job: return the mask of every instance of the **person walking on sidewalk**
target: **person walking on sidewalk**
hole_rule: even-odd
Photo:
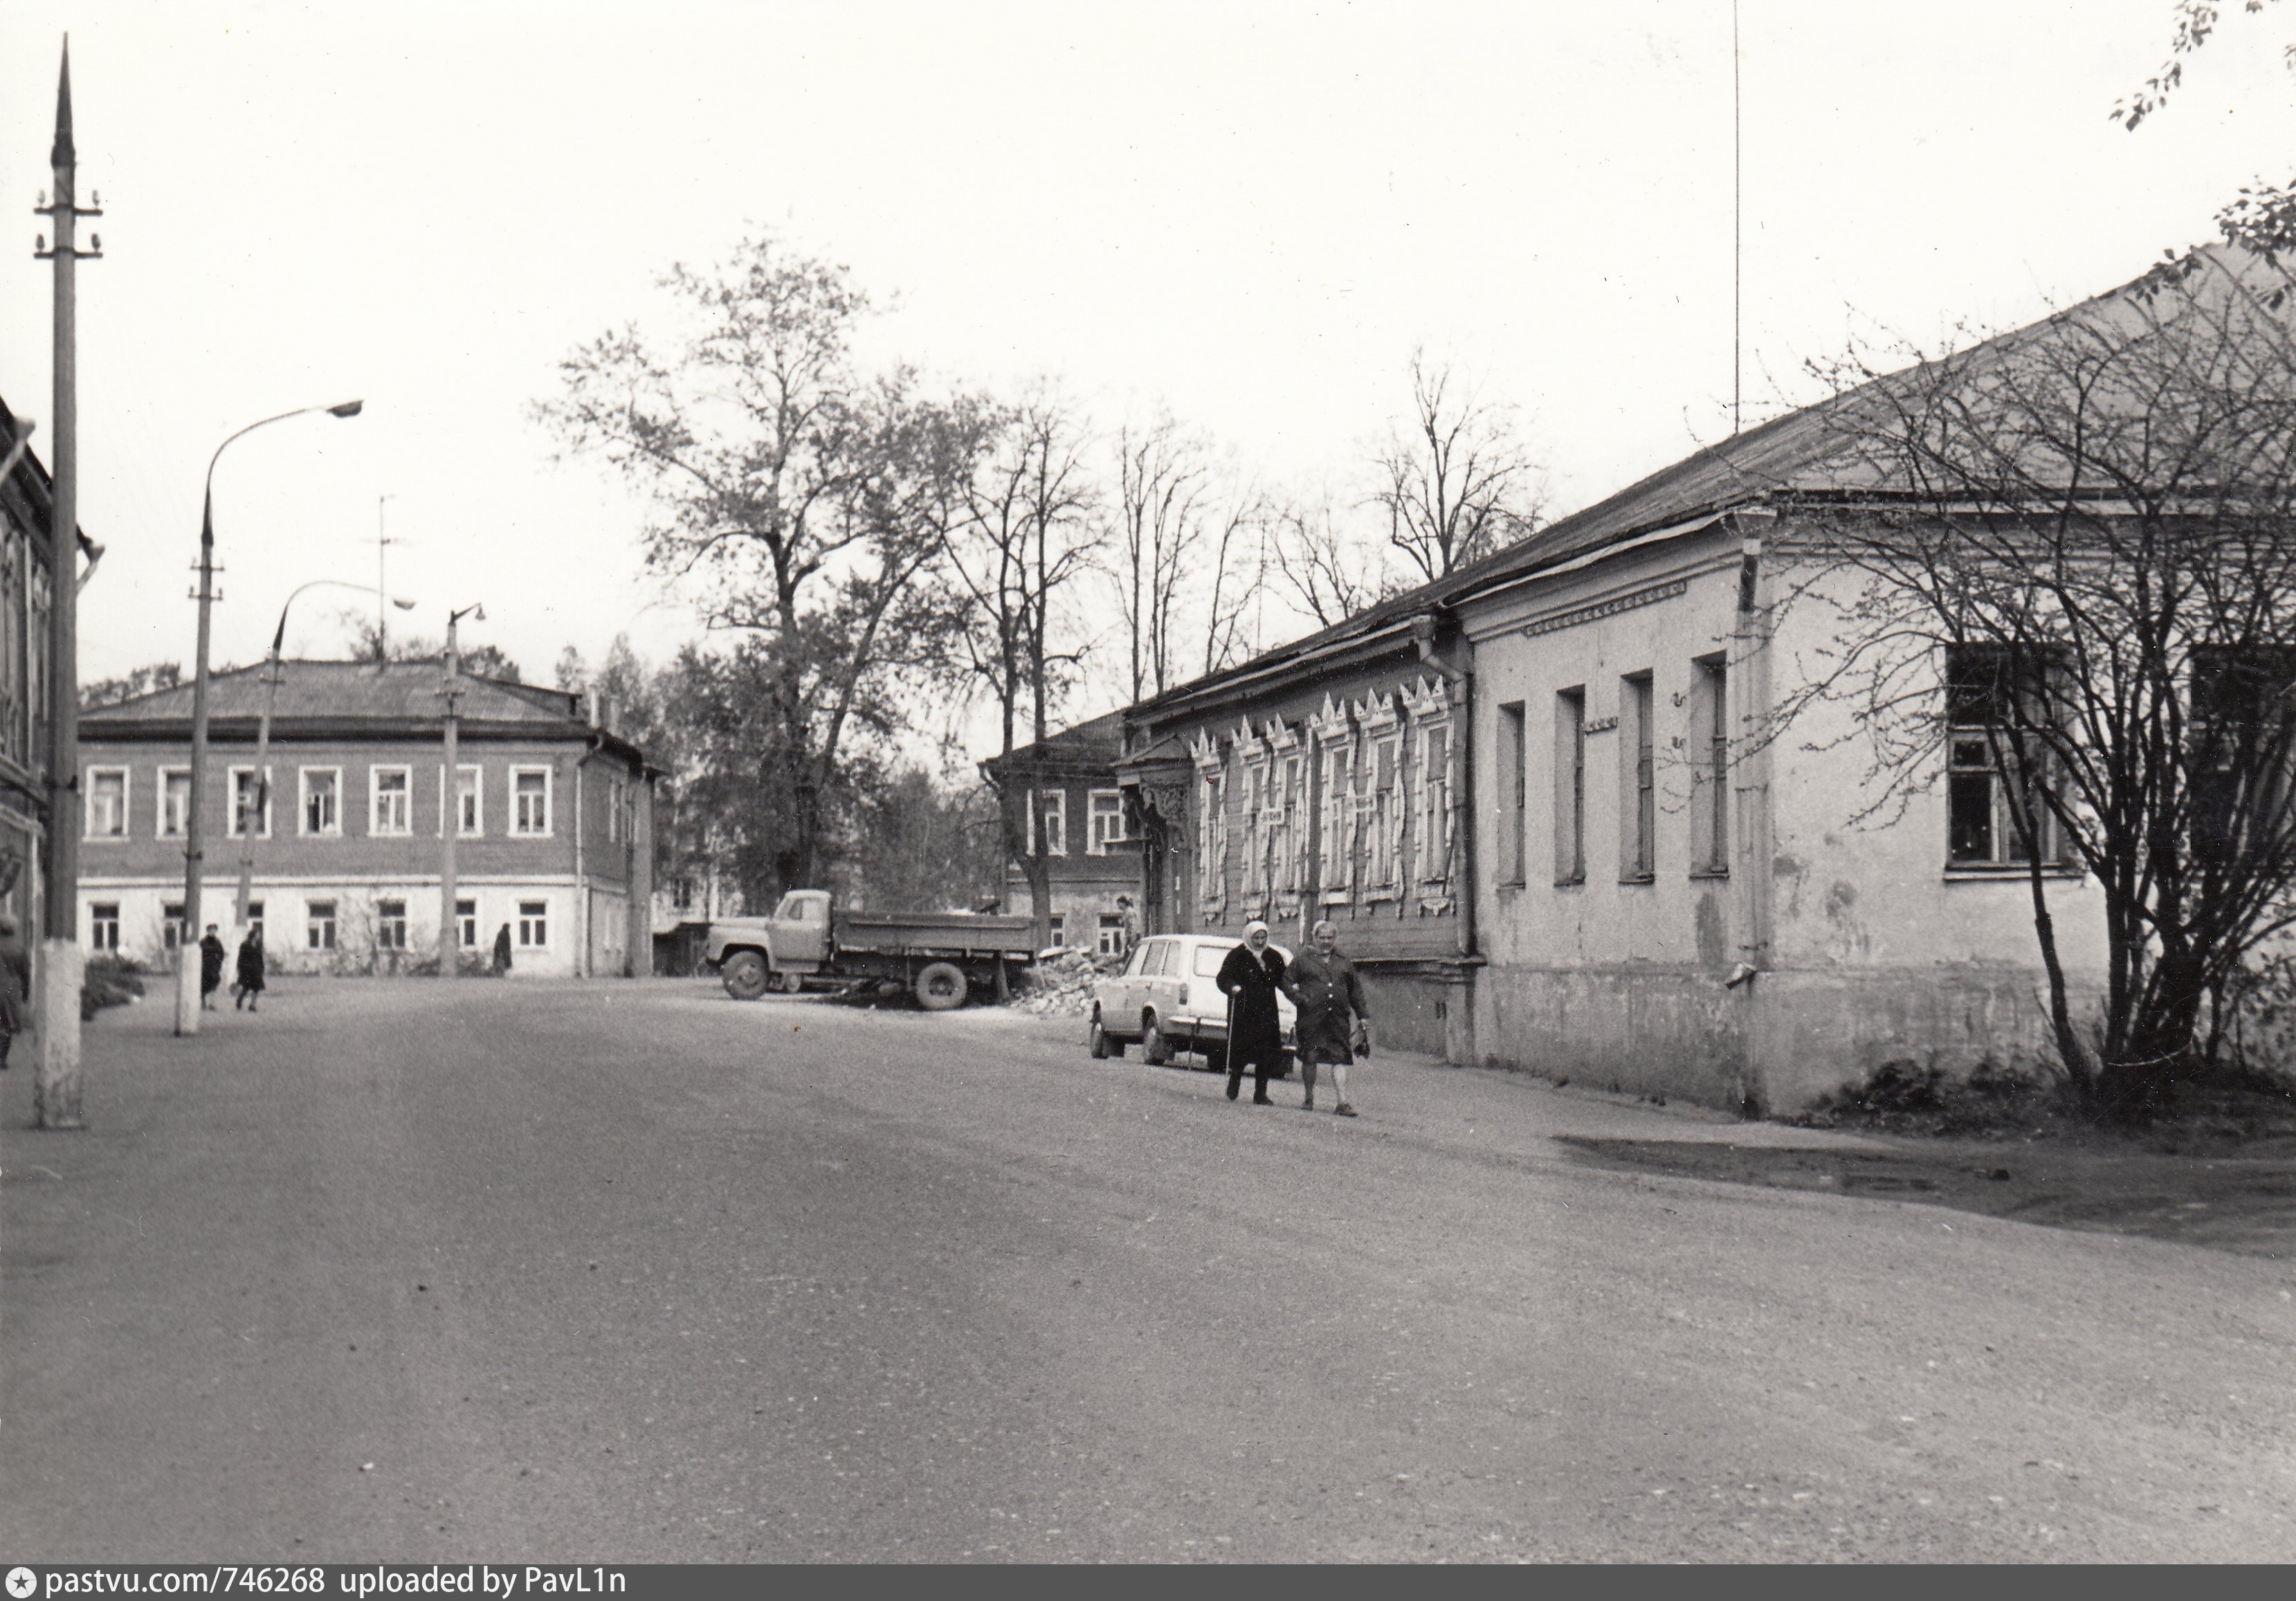
[[[1369,1057],[1368,1014],[1360,979],[1352,963],[1336,950],[1336,926],[1325,919],[1313,926],[1309,949],[1292,959],[1281,986],[1297,1008],[1298,1045],[1305,1092],[1302,1108],[1313,1110],[1318,1064],[1332,1066],[1336,1115],[1357,1116],[1347,1093],[1347,1069],[1358,1055]]]
[[[226,950],[219,936],[217,925],[209,924],[199,943],[201,968],[201,1009],[217,1009],[211,996],[221,985]]]
[[[495,976],[507,976],[512,966],[510,925],[506,922],[501,926],[493,943],[491,957],[491,968]]]
[[[28,950],[20,936],[14,918],[0,913],[0,1071],[5,1071],[14,1036],[24,1030],[28,1020],[30,982],[30,964]]]
[[[250,1013],[258,1009],[257,1002],[265,987],[265,962],[262,933],[259,925],[251,925],[237,952],[234,990],[234,1009],[240,1009],[242,1004]]]
[[[1229,1001],[1226,1050],[1228,1072],[1227,1098],[1237,1099],[1246,1063],[1252,1065],[1255,1076],[1254,1105],[1270,1105],[1267,1084],[1272,1070],[1278,1069],[1283,1048],[1277,996],[1286,967],[1281,953],[1268,945],[1269,931],[1265,922],[1255,920],[1246,926],[1244,942],[1228,952],[1214,982]]]

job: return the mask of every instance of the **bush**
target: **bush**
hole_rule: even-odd
[[[86,963],[80,998],[82,1021],[91,1019],[103,1008],[126,1004],[144,995],[144,969],[132,959],[108,953],[91,957]]]

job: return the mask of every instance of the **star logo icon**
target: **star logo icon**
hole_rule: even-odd
[[[11,1568],[6,1576],[5,1582],[8,1596],[15,1601],[26,1601],[37,1593],[38,1587],[37,1576],[29,1568],[20,1565]]]

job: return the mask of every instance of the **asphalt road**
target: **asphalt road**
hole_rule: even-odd
[[[1549,1136],[1749,1137],[1707,1121],[1547,1090],[1529,1079],[1382,1058],[1360,1079],[1357,1121],[1227,1103],[1211,1074],[1086,1060],[1075,1028],[991,1010],[934,1016],[779,999],[742,1005],[702,983],[570,984],[286,983],[255,1019],[222,1013],[194,1042],[168,1040],[162,1004],[107,1014],[89,1029],[89,1133],[30,1134],[25,1072],[0,1085],[0,1561],[157,1560],[2281,1560],[2296,1556],[2296,1278],[2287,1263],[1869,1200],[1584,1166]]]

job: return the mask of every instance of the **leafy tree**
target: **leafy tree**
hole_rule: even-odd
[[[2174,25],[2169,57],[2152,78],[2116,103],[2110,116],[2132,132],[2161,109],[2182,83],[2185,58],[2200,50],[2217,32],[2226,7],[2217,0],[2174,0],[2170,12]],[[2296,182],[2273,185],[2260,182],[2244,189],[2215,218],[2226,241],[2266,255],[2296,247]],[[2284,64],[2296,72],[2296,41],[2281,45]],[[2262,12],[2269,0],[2243,0],[2242,10],[2251,14]]]
[[[136,668],[122,677],[95,681],[80,686],[80,705],[83,712],[110,706],[159,690],[176,687],[183,682],[182,667],[177,662],[155,662]]]
[[[409,633],[395,633],[382,641],[375,617],[353,609],[336,614],[346,634],[351,660],[380,661],[385,650],[390,662],[439,661],[443,665],[445,648],[442,641],[435,637]],[[458,671],[467,675],[512,682],[523,682],[520,666],[496,645],[489,641],[474,645],[457,641]]]

